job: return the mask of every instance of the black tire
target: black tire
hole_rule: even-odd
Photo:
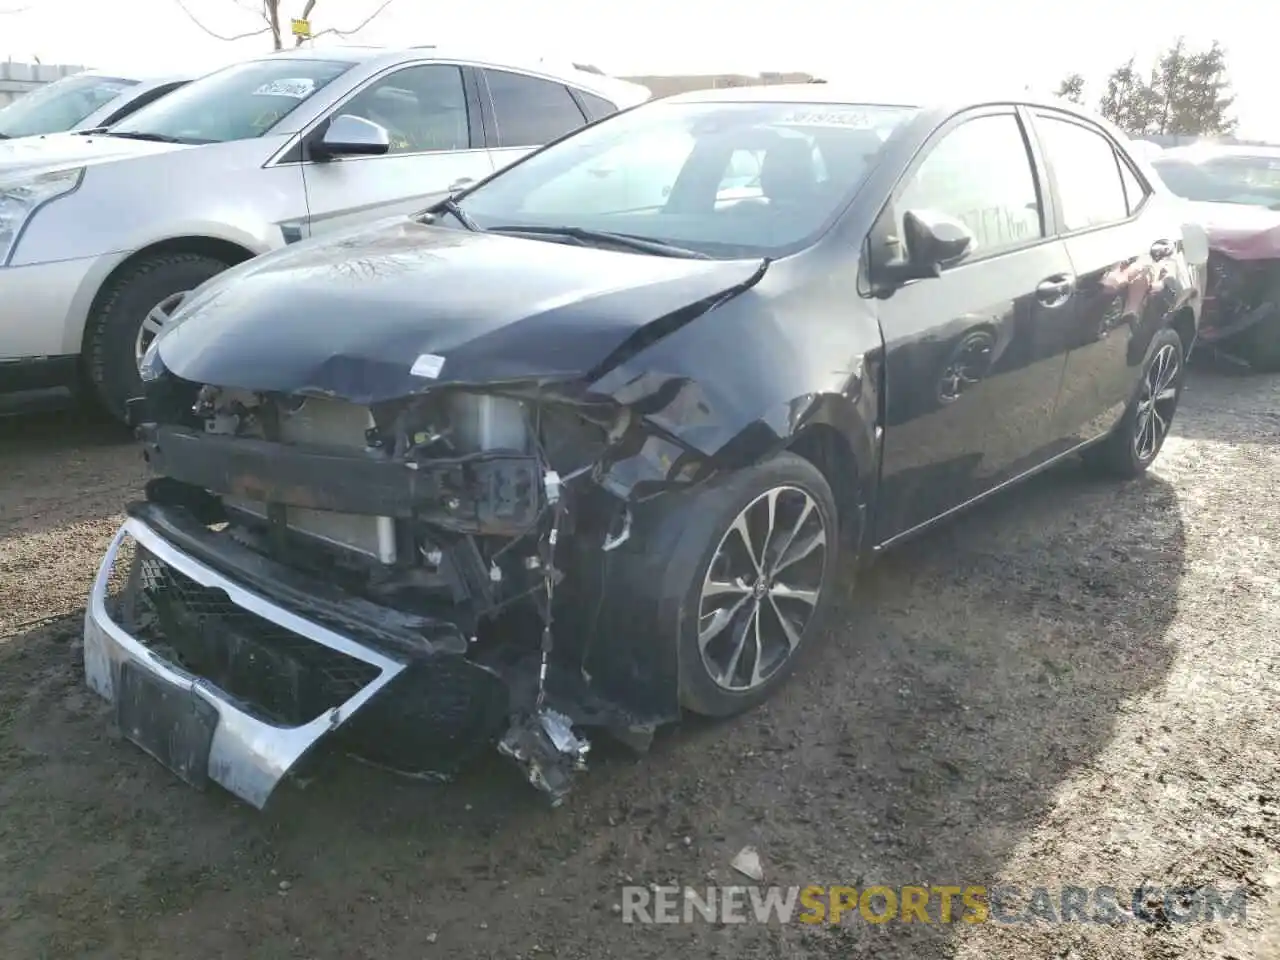
[[[141,388],[135,351],[139,331],[148,313],[171,296],[193,290],[207,280],[227,269],[229,264],[215,258],[197,254],[162,254],[136,263],[114,280],[102,295],[96,312],[89,318],[85,351],[86,373],[100,403],[115,419],[124,420],[126,400],[139,395]]]
[[[840,547],[837,507],[827,479],[812,463],[794,454],[783,453],[764,462],[734,472],[697,490],[669,520],[679,524],[681,531],[669,556],[668,575],[677,570],[685,591],[678,609],[679,698],[682,708],[704,716],[725,717],[742,713],[771,696],[788,678],[820,627],[830,604]],[[698,641],[704,582],[724,540],[743,509],[775,490],[782,490],[778,502],[779,518],[788,505],[810,504],[825,533],[826,544],[821,559],[821,574],[814,574],[818,562],[812,557],[788,567],[791,571],[808,564],[807,573],[817,585],[817,601],[797,632],[799,641],[756,687],[740,690],[727,689],[712,676]],[[766,615],[776,637],[782,626],[771,611]],[[747,602],[763,607],[770,599],[751,596]],[[781,605],[796,614],[795,601]],[[801,619],[788,617],[793,628]],[[806,535],[811,529],[812,519],[805,526]],[[735,619],[726,632],[739,625]],[[769,507],[766,499],[760,509]]]
[[[1095,472],[1120,479],[1130,479],[1142,475],[1156,459],[1168,434],[1185,382],[1185,347],[1176,331],[1165,327],[1155,334],[1144,358],[1139,386],[1119,422],[1106,439],[1085,451],[1083,457],[1086,465]],[[1174,391],[1173,397],[1158,409],[1166,425],[1149,450],[1139,443],[1139,433],[1146,421],[1140,417],[1140,407],[1144,402],[1157,360],[1169,356],[1176,367],[1165,389],[1171,386]]]

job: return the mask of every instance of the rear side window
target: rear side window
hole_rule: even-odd
[[[1111,142],[1100,133],[1074,122],[1040,115],[1036,125],[1049,162],[1053,169],[1061,202],[1063,225],[1068,232],[1122,221],[1128,217],[1130,210],[1124,182],[1121,178],[1121,165]]]
[[[539,146],[584,125],[586,119],[566,86],[552,81],[496,70],[485,70],[485,74],[491,96],[497,130],[498,146],[507,148]]]
[[[576,93],[586,110],[588,119],[593,121],[617,112],[617,106],[608,100],[579,89]]]
[[[1036,182],[1021,124],[1013,113],[981,116],[964,122],[945,133],[924,158],[895,205],[900,237],[904,213],[912,209],[937,211],[963,221],[974,234],[973,258],[1008,251],[1038,240],[1043,236],[1042,218]]]

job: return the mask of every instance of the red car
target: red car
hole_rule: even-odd
[[[1205,226],[1210,240],[1209,276],[1199,341],[1246,362],[1259,372],[1280,371],[1280,147],[1198,145],[1167,150],[1150,161],[1171,191],[1193,203],[1195,218]]]

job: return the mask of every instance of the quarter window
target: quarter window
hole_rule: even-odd
[[[597,120],[617,112],[617,106],[608,100],[582,90],[578,90],[577,94],[584,106],[589,120]]]
[[[1121,158],[1119,162],[1121,177],[1125,191],[1128,214],[1133,215],[1146,199],[1148,191],[1134,173],[1128,163]]]
[[[388,131],[392,154],[402,154],[469,149],[470,141],[466,98],[460,69],[455,66],[434,64],[411,67],[396,72],[364,89],[336,113],[344,115],[353,115],[379,124]]]
[[[539,146],[584,125],[586,118],[564,85],[547,80],[488,69],[485,73],[492,101],[497,129],[498,146],[507,148]]]
[[[965,222],[976,238],[971,256],[986,256],[1019,247],[1044,236],[1043,223],[1036,182],[1021,124],[1013,113],[988,115],[968,120],[945,134],[926,156],[896,204],[900,237],[902,218],[907,210],[932,210]]]
[[[1056,181],[1061,202],[1063,225],[1066,230],[1073,231],[1123,221],[1129,216],[1130,209],[1117,155],[1111,142],[1101,134],[1075,122],[1043,116],[1037,117],[1037,128]]]

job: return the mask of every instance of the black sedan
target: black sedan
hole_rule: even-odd
[[[477,744],[494,743],[558,802],[598,730],[643,748],[655,728],[688,712],[732,716],[772,694],[816,636],[841,563],[850,565],[1071,454],[1122,479],[1143,473],[1158,455],[1181,396],[1184,365],[1197,334],[1207,241],[1114,128],[1065,104],[1004,99],[946,106],[867,102],[829,85],[706,91],[642,105],[570,135],[418,215],[312,239],[230,270],[194,293],[142,360],[145,394],[129,406],[154,475],[109,550],[90,599],[84,652],[89,685],[114,702],[122,731],[192,784],[214,780],[257,806],[322,737],[334,733],[367,758],[402,769],[446,773]],[[386,150],[386,134],[371,126],[368,151]]]

